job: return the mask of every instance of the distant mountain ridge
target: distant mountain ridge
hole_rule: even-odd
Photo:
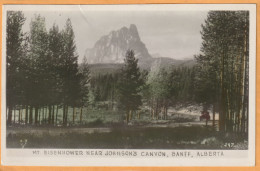
[[[107,35],[103,36],[95,43],[94,47],[85,51],[85,55],[87,59],[90,64],[103,63],[122,63],[124,62],[125,54],[128,49],[131,49],[135,51],[136,58],[141,59],[147,59],[152,58],[147,49],[144,43],[141,41],[136,25],[132,24],[131,24],[129,28],[125,27],[123,27],[120,29],[116,31],[112,31]]]
[[[161,67],[167,67],[173,65],[177,66],[180,65],[187,66],[191,66],[195,64],[195,60],[179,60],[167,57],[160,57],[160,54],[156,54],[150,55],[145,45],[141,40],[136,25],[132,24],[128,27],[130,28],[124,27],[116,31],[112,31],[107,35],[102,36],[95,44],[94,47],[85,51],[85,56],[88,62],[91,66],[92,71],[100,69],[108,71],[114,71],[113,67],[117,68],[124,63],[125,54],[128,49],[132,49],[135,53],[135,57],[139,60],[138,62],[139,68],[149,70],[154,66]]]

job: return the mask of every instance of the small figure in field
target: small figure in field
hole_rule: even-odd
[[[204,118],[206,121],[206,126],[209,119],[210,121],[210,116],[208,111],[207,110],[203,110],[201,113],[200,120],[201,122]]]

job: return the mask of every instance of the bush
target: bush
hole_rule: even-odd
[[[93,127],[102,126],[104,124],[102,119],[99,118],[89,123],[88,124],[88,125]]]

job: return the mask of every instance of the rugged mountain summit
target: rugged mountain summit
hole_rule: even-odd
[[[129,28],[125,27],[123,27],[120,29],[116,31],[112,31],[107,35],[103,36],[97,41],[92,49],[87,49],[84,55],[88,58],[87,59],[90,64],[101,63],[122,63],[124,62],[125,54],[128,49],[132,49],[135,51],[136,57],[140,60],[144,60],[144,61],[148,60],[152,58],[147,49],[145,45],[141,40],[136,26],[132,23]]]

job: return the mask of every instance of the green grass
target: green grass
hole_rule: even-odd
[[[217,149],[221,148],[221,141],[217,141],[217,143],[207,144],[200,144],[205,138],[216,137],[220,136],[215,131],[208,127],[200,126],[185,127],[169,128],[153,128],[135,127],[121,126],[123,127],[111,129],[113,131],[106,133],[99,133],[97,132],[80,134],[82,133],[65,133],[58,136],[53,136],[47,133],[43,136],[39,136],[31,134],[9,134],[7,137],[7,148],[21,148],[20,141],[27,139],[27,143],[25,148],[82,148],[86,149],[93,148],[99,148],[104,149],[108,148],[115,149]]]
[[[102,120],[104,122],[108,122],[115,121],[117,122],[121,120],[123,115],[121,111],[107,110],[101,108],[99,109],[93,108],[95,109],[89,108],[83,108],[82,117],[83,124],[87,124],[92,122],[98,119]],[[57,122],[58,126],[62,124],[63,117],[63,110],[61,107],[58,111]],[[75,124],[79,124],[80,122],[80,108],[75,108]],[[69,107],[68,110],[68,123],[70,123],[71,125],[73,118],[73,108]],[[40,116],[40,123],[43,124],[44,122],[43,114],[42,113],[42,108],[39,112]],[[22,119],[21,123],[23,123],[25,120],[25,109],[24,109],[22,110],[21,111]],[[19,113],[17,109],[15,112],[15,122],[18,123],[18,121]],[[48,119],[48,114],[46,114],[46,123]],[[55,118],[56,116],[56,105],[55,107]],[[34,114],[33,116],[33,121],[34,119]]]
[[[242,142],[242,146],[247,148],[247,144],[243,144],[247,137],[238,137],[231,135],[222,135],[210,126],[197,126],[189,124],[185,126],[172,127],[172,124],[186,122],[190,122],[194,121],[196,116],[183,115],[175,114],[168,120],[152,120],[148,112],[143,112],[140,118],[134,115],[130,125],[126,125],[124,121],[124,114],[122,111],[114,110],[108,110],[101,108],[83,108],[83,124],[79,125],[79,109],[77,109],[74,126],[72,124],[72,108],[69,108],[68,122],[69,122],[71,126],[65,127],[45,125],[21,125],[17,124],[6,127],[11,133],[7,135],[6,142],[8,148],[21,148],[21,141],[27,140],[26,148],[82,148],[87,149],[94,148],[127,149],[223,149],[224,142]],[[79,130],[92,129],[95,128],[102,128],[109,129],[109,132],[95,131],[91,133],[83,133]],[[58,116],[58,124],[62,126],[62,109],[60,109]],[[24,133],[34,129],[35,133]],[[59,130],[58,134],[54,135],[55,129]],[[206,143],[202,143],[206,139],[210,140]],[[76,131],[69,131],[76,128]],[[18,131],[23,129],[26,131]]]
[[[98,121],[103,123],[104,124],[117,123],[122,122],[125,118],[124,113],[125,115],[124,111],[118,110],[107,109],[103,107],[99,107],[101,106],[107,103],[108,102],[100,102],[98,107],[87,107],[83,108],[82,115],[82,123],[80,124],[80,108],[75,108],[75,119],[74,124],[73,123],[73,108],[69,107],[68,110],[68,123],[69,125],[93,125],[93,123]],[[148,112],[144,113],[144,112],[140,114],[140,119],[137,119],[137,115],[135,113],[133,116],[133,121],[145,122],[151,120],[150,114]],[[63,110],[61,107],[58,111],[57,121],[57,125],[62,125],[63,117]],[[43,125],[48,122],[48,109],[46,115],[45,113],[46,119],[45,123],[44,121],[44,117],[43,116],[42,109],[39,110],[40,118],[40,125]],[[21,111],[22,119],[21,123],[24,123],[25,119],[25,109],[24,109],[22,110]],[[15,121],[17,125],[18,123],[19,112],[17,109],[15,112]],[[58,106],[55,106],[55,120],[56,118],[56,107]],[[34,113],[33,115],[33,122],[34,120]],[[44,110],[45,110],[46,113],[46,107]]]

